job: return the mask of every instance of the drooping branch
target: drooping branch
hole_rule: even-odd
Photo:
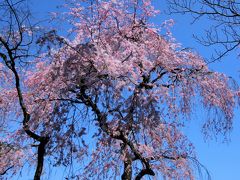
[[[133,143],[129,140],[128,139],[123,131],[123,130],[114,131],[114,134],[111,130],[108,125],[107,120],[107,116],[106,114],[102,114],[96,103],[93,102],[91,98],[86,93],[86,88],[87,88],[84,84],[84,80],[82,80],[81,83],[82,83],[80,86],[80,93],[78,94],[78,98],[87,106],[91,107],[91,108],[96,115],[101,129],[111,137],[111,138],[120,140],[126,145],[130,148],[135,157],[134,159],[136,160],[140,160],[145,167],[139,176],[150,175],[154,176],[155,174],[151,168],[151,166],[148,160],[142,156],[142,155],[137,149]],[[126,169],[124,169],[124,177],[127,176],[128,178],[131,171],[129,170],[131,164],[132,166],[132,160],[131,158],[124,162],[124,165]]]

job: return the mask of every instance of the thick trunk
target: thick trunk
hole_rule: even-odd
[[[35,173],[34,180],[40,180],[43,168],[44,163],[45,147],[49,140],[50,139],[46,138],[44,140],[40,142],[38,149],[38,156],[37,167]]]
[[[131,158],[127,158],[129,159],[125,160],[124,165],[124,172],[121,177],[122,180],[131,180],[132,178],[132,162]]]

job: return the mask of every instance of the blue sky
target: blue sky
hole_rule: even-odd
[[[237,109],[235,114],[233,131],[229,134],[230,140],[228,143],[223,143],[223,138],[219,138],[218,140],[210,140],[204,141],[203,135],[201,133],[201,128],[203,117],[201,112],[197,110],[193,116],[193,119],[186,128],[185,131],[195,146],[200,161],[209,171],[213,180],[236,180],[240,179],[239,169],[240,157],[240,124],[239,120],[240,114],[239,109]],[[175,20],[175,24],[172,30],[173,35],[179,43],[180,42],[184,47],[188,47],[192,48],[204,57],[207,58],[211,57],[213,49],[208,47],[205,47],[199,44],[193,39],[192,35],[195,34],[203,35],[204,29],[208,27],[212,23],[209,21],[202,21],[194,25],[189,25],[192,19],[188,16],[178,15],[167,15],[163,13],[160,16],[154,19],[154,23],[160,24],[165,20],[170,18]],[[217,62],[210,65],[210,68],[216,71],[225,73],[229,76],[233,77],[238,83],[240,79],[239,80],[240,61],[237,57],[237,52],[232,52],[229,56],[225,57],[221,62]],[[56,6],[62,4],[65,0],[32,0],[33,16],[41,18],[46,17],[48,12],[56,11]],[[166,7],[165,0],[161,1],[159,0],[154,3],[162,12]]]
[[[240,114],[239,108],[235,110],[234,126],[233,130],[229,135],[230,139],[228,143],[223,143],[223,138],[219,137],[216,142],[216,139],[204,141],[203,135],[201,133],[202,118],[204,119],[202,112],[198,112],[192,117],[197,117],[196,119],[192,119],[191,123],[189,125],[186,129],[186,133],[193,143],[195,145],[199,160],[202,164],[206,166],[210,173],[213,180],[236,180],[240,179],[239,169],[240,155],[240,125],[239,118]],[[163,14],[163,16],[160,15],[158,19],[161,20],[173,18],[175,22],[175,24],[172,29],[173,36],[175,37],[178,42],[182,43],[183,46],[192,48],[199,53],[202,57],[206,58],[210,58],[212,54],[214,49],[209,47],[205,47],[201,45],[194,40],[192,35],[196,34],[200,36],[204,36],[204,29],[209,27],[212,22],[207,20],[200,21],[193,25],[189,24],[192,20],[191,16],[178,14],[179,15],[169,15]],[[213,70],[224,73],[232,77],[239,83],[239,79],[240,61],[237,57],[237,52],[235,51],[225,57],[219,62],[210,65],[210,68]],[[166,9],[166,4],[159,0],[156,4],[161,10]]]

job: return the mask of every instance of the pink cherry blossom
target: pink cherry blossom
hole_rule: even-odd
[[[227,76],[210,70],[199,54],[186,50],[182,50],[180,44],[176,42],[169,32],[169,27],[173,25],[173,20],[165,21],[160,29],[147,20],[158,13],[152,5],[150,0],[90,1],[75,0],[68,4],[69,11],[65,16],[65,20],[70,22],[72,26],[71,32],[75,35],[72,39],[61,39],[62,47],[53,49],[50,53],[42,54],[41,58],[35,59],[28,70],[19,67],[19,72],[21,76],[22,96],[30,118],[27,124],[28,129],[42,137],[49,137],[45,147],[46,155],[54,166],[77,166],[79,170],[74,173],[74,178],[92,179],[121,177],[127,179],[135,178],[140,179],[148,175],[158,177],[164,176],[170,179],[194,179],[193,161],[196,157],[194,148],[182,131],[186,117],[190,119],[193,108],[192,103],[202,103],[208,112],[219,112],[220,117],[209,118],[204,126],[206,130],[212,129],[216,133],[225,133],[231,129],[233,114],[235,103],[236,90]],[[7,131],[12,123],[6,119],[11,119],[14,115],[7,115],[2,121],[5,127],[1,129],[1,133],[10,135],[13,140],[9,146],[10,150],[5,158],[7,163],[0,163],[0,173],[9,167],[14,166],[14,172],[18,170],[24,160],[32,159],[25,151],[31,151],[30,145],[33,141],[24,132],[21,125],[11,133]],[[17,104],[19,100],[19,91],[13,84],[8,88],[1,86],[6,89],[0,92],[0,106],[2,115],[10,112],[20,119],[24,115],[21,110],[22,106]],[[6,76],[7,68],[4,64],[0,64],[0,76]],[[0,140],[0,153],[5,153],[6,150],[2,150],[1,145],[6,143]],[[14,83],[14,77],[12,81],[2,83]],[[20,143],[14,144],[17,139]]]

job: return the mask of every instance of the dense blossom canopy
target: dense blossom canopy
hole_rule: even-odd
[[[64,166],[69,167],[74,163],[74,178],[91,179],[106,179],[121,176],[126,179],[133,177],[139,179],[146,175],[159,176],[180,179],[194,179],[194,173],[192,164],[195,157],[194,148],[181,131],[186,119],[190,118],[192,113],[194,100],[199,100],[212,115],[203,128],[213,130],[217,133],[224,133],[231,129],[235,99],[235,92],[230,83],[229,78],[222,74],[210,71],[204,61],[198,54],[182,49],[180,45],[175,42],[168,29],[172,21],[166,21],[158,28],[149,22],[150,18],[158,13],[153,7],[150,0],[92,1],[79,1],[68,2],[69,13],[65,15],[65,21],[69,20],[73,27],[71,31],[73,39],[61,38],[52,32],[37,42],[43,45],[48,40],[57,40],[63,46],[59,48],[52,48],[49,52],[34,60],[30,68],[23,69],[20,65],[17,70],[20,74],[23,98],[25,102],[27,111],[31,116],[28,122],[29,129],[41,135],[49,137],[49,141],[46,146],[46,155],[55,166]],[[12,166],[14,171],[21,167],[26,162],[37,161],[31,156],[36,153],[32,141],[23,130],[18,121],[22,116],[18,103],[18,95],[14,86],[14,77],[2,62],[0,68],[1,85],[0,100],[1,121],[0,168],[0,174]]]

